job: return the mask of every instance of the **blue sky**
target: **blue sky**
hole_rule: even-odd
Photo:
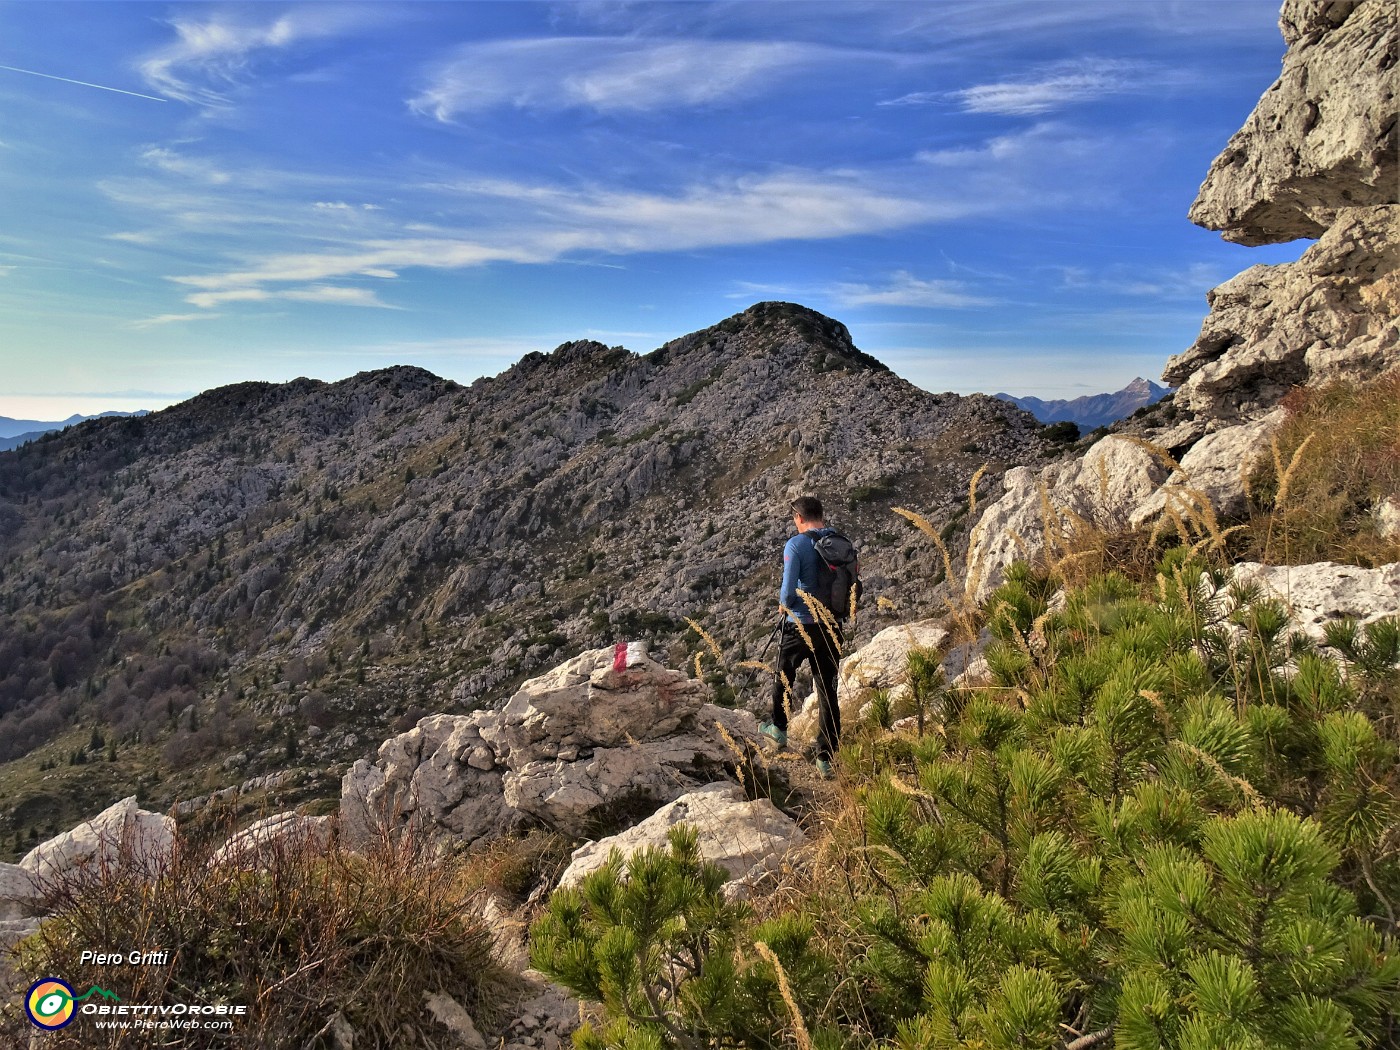
[[[572,338],[589,337],[643,352],[767,298],[798,301],[845,321],[858,344],[925,389],[1070,396],[1119,388],[1136,374],[1156,378],[1167,356],[1191,344],[1205,312],[1205,291],[1251,264],[1296,259],[1306,244],[1245,249],[1189,224],[1184,215],[1209,164],[1280,71],[1276,0],[1054,0],[898,2],[176,4],[0,2],[0,136],[0,415],[50,419],[109,409],[157,408],[230,381],[326,378],[407,362],[464,382]]]

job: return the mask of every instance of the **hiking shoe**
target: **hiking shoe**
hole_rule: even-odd
[[[762,722],[758,725],[760,734],[767,737],[776,742],[779,747],[787,747],[787,734],[786,730],[780,729],[770,722]]]
[[[816,759],[816,770],[819,777],[825,780],[830,780],[833,776],[833,768],[828,760],[820,757]]]

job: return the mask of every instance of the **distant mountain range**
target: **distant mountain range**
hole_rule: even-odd
[[[1032,396],[1018,397],[1000,392],[992,396],[1012,403],[1029,412],[1043,423],[1070,421],[1075,423],[1085,432],[1110,424],[1128,416],[1138,409],[1155,403],[1170,393],[1171,389],[1139,377],[1117,392],[1083,396],[1070,400],[1044,400]]]
[[[0,451],[13,449],[53,431],[61,430],[86,420],[99,418],[140,416],[147,415],[145,410],[134,412],[106,412],[91,416],[75,414],[62,421],[52,422],[16,419],[0,416]]]

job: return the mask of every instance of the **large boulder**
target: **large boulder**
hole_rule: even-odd
[[[1061,536],[1085,527],[1114,532],[1128,526],[1135,510],[1150,498],[1171,472],[1164,455],[1137,440],[1111,435],[1094,444],[1082,458],[1047,466],[1038,474],[1026,467],[1015,468],[1004,475],[1005,494],[987,508],[978,524],[968,572],[976,597],[983,598],[1000,584],[1005,567],[1018,560],[1025,560],[1045,549],[1047,522],[1053,535]]]
[[[914,648],[940,649],[950,636],[937,619],[927,619],[882,629],[863,646],[841,660],[838,675],[838,699],[844,723],[859,715],[869,701],[873,690],[889,690],[892,701],[899,701],[908,691],[906,670],[909,651]],[[791,717],[789,724],[789,739],[802,743],[814,743],[818,731],[819,707],[816,695],[813,691],[806,698],[800,710]]]
[[[793,820],[777,809],[769,799],[748,800],[739,786],[731,783],[714,783],[680,797],[644,821],[618,835],[585,844],[574,852],[569,866],[560,879],[560,886],[578,885],[589,873],[603,866],[615,848],[625,857],[648,848],[667,848],[669,831],[678,824],[688,824],[697,830],[699,852],[703,858],[722,867],[732,879],[751,879],[777,866],[788,851],[807,842],[805,835]]]
[[[155,875],[166,864],[173,848],[175,824],[171,817],[139,809],[134,795],[114,804],[92,819],[35,847],[20,861],[20,867],[31,874],[40,886],[97,864],[131,863]]]
[[[742,740],[757,740],[757,721],[751,714],[704,705],[697,713],[688,730],[658,740],[636,741],[627,747],[582,749],[572,756],[531,762],[504,775],[506,805],[562,830],[577,831],[585,821],[611,807],[626,806],[648,799],[658,803],[669,801],[690,788],[722,776],[725,766],[742,760]]]
[[[1183,514],[1202,512],[1204,503],[1214,515],[1238,515],[1246,510],[1245,477],[1268,448],[1270,439],[1284,420],[1284,410],[1276,409],[1260,419],[1215,431],[1198,442],[1182,457],[1179,469],[1172,472],[1166,483],[1135,508],[1129,516],[1129,523],[1135,526],[1143,524],[1170,507]]]
[[[281,851],[292,854],[308,850],[321,851],[329,844],[331,837],[331,818],[326,816],[309,816],[289,811],[259,820],[234,836],[211,856],[211,865],[233,864],[254,867],[266,856]]]
[[[527,816],[570,834],[590,820],[649,800],[659,805],[717,777],[742,758],[743,741],[758,738],[754,716],[705,704],[702,684],[653,660],[642,646],[633,643],[588,651],[523,684],[502,710],[461,716],[435,715],[381,745],[377,762],[358,761],[342,780],[341,831],[352,844],[413,825],[434,836],[465,842],[494,837]]]
[[[699,783],[711,779],[729,756],[719,735],[709,727],[719,716],[713,707],[703,714],[705,690],[702,684],[653,660],[642,646],[632,643],[588,651],[521,686],[497,717],[483,723],[481,732],[507,770],[503,777],[505,805],[560,829],[575,830],[589,817],[607,808],[643,799],[666,802]]]
[[[1400,362],[1400,206],[1389,205],[1341,210],[1334,225],[1295,263],[1252,267],[1208,293],[1209,313],[1193,346],[1168,360],[1162,378],[1176,387],[1175,403],[1215,425],[1229,425],[1255,418],[1273,408],[1292,386],[1367,379]]]
[[[702,684],[651,659],[643,647],[632,643],[585,652],[541,676],[524,682],[497,717],[482,725],[482,735],[503,762],[517,769],[530,763],[567,756],[581,748],[619,748],[636,742],[663,739],[692,722],[706,699]]]

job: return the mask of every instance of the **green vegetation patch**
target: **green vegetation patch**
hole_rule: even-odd
[[[949,688],[919,652],[919,730],[890,734],[882,710],[849,738],[823,844],[805,872],[789,875],[750,908],[722,900],[715,871],[697,860],[693,840],[678,834],[669,849],[614,863],[554,902],[533,932],[536,965],[607,1009],[607,1022],[581,1037],[581,1048],[852,1047],[1183,1050],[1393,1046],[1400,1034],[1400,964],[1395,925],[1400,899],[1400,800],[1397,796],[1400,625],[1341,626],[1330,640],[1351,658],[1339,663],[1290,630],[1284,610],[1178,550],[1164,559],[1154,586],[1144,589],[1121,576],[1097,576],[1051,609],[1057,581],[1018,565],[988,603],[990,684],[976,689]]]

